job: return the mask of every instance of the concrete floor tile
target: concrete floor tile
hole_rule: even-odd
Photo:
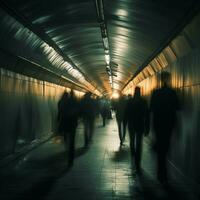
[[[33,200],[37,199],[50,200],[101,200],[125,200],[129,199],[134,200],[165,200],[174,198],[184,200],[197,200],[198,198],[193,193],[192,186],[179,179],[177,182],[176,178],[169,183],[174,190],[168,191],[156,180],[155,158],[149,150],[149,143],[144,141],[144,145],[142,161],[143,174],[140,176],[137,175],[131,160],[128,135],[125,144],[121,148],[119,144],[116,121],[111,119],[106,127],[99,127],[100,123],[97,119],[97,121],[94,137],[90,147],[83,154],[79,154],[80,150],[83,146],[83,128],[78,128],[77,133],[76,142],[77,158],[76,156],[73,168],[67,169],[67,158],[63,143],[56,143],[54,139],[42,145],[36,149],[30,152],[23,158],[14,162],[5,169],[2,170],[0,174],[2,187],[0,189],[0,199],[5,200],[13,200],[17,199],[24,200]]]

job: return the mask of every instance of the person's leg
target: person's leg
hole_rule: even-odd
[[[127,124],[126,120],[123,120],[123,137],[122,138],[123,142],[124,142],[126,134],[126,128]]]
[[[94,128],[94,119],[90,119],[89,122],[88,126],[89,140],[90,142],[92,140]]]
[[[69,164],[68,162],[69,166],[72,166],[73,165],[74,157],[75,142],[75,129],[71,131],[69,137],[69,155],[68,153],[69,159]]]
[[[158,148],[157,157],[157,175],[158,179],[160,182],[164,182],[165,181],[167,176],[166,163],[165,164],[166,160],[165,154],[162,148]]]
[[[142,137],[143,139],[142,133],[138,132],[136,134],[136,143],[135,158],[136,169],[139,173],[140,172],[141,166],[141,161],[142,147]]]
[[[103,122],[103,127],[105,127],[106,121],[106,117],[103,113],[101,114]]]
[[[158,157],[159,167],[158,176],[160,181],[163,182],[167,182],[168,178],[167,169],[167,155],[169,150],[170,138],[165,138],[165,141],[162,141],[161,145],[160,143],[160,152]]]
[[[66,130],[63,134],[64,138],[64,143],[66,151],[70,150],[69,149],[69,137],[68,139],[69,135],[67,131]]]
[[[162,130],[162,132],[159,132],[157,139],[157,161],[158,167],[157,165],[158,172],[157,170],[158,180],[163,183],[167,182],[167,156],[169,149],[171,134],[170,130]]]
[[[123,142],[122,133],[121,127],[122,129],[121,124],[121,120],[117,119],[118,132],[119,136],[120,144],[121,146]]]
[[[131,155],[134,156],[135,154],[135,134],[134,130],[130,127],[128,127],[129,131],[130,145]]]
[[[88,124],[87,119],[83,119],[84,127],[84,137],[85,147],[87,147],[89,142],[88,133]]]

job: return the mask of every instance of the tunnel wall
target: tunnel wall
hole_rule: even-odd
[[[199,149],[200,143],[200,36],[200,32],[199,28],[200,24],[200,14],[198,14],[170,44],[156,57],[146,67],[135,79],[133,79],[125,89],[125,93],[133,93],[134,87],[138,84],[142,89],[143,95],[149,100],[154,89],[160,85],[159,76],[162,70],[171,72],[172,78],[172,86],[176,89],[181,101],[182,109],[179,114],[179,126],[175,131],[174,137],[171,144],[171,152],[170,161],[179,171],[183,175],[191,180],[195,180],[195,182],[200,183],[200,171],[199,173],[200,163]]]
[[[56,132],[57,103],[64,90],[69,90],[69,88],[62,87],[48,82],[42,81],[26,76],[15,73],[2,68],[0,68],[0,156],[3,157],[9,154],[20,150],[24,145],[29,144],[33,141],[39,140],[45,137],[47,137]],[[76,91],[76,96],[81,96],[81,92]]]

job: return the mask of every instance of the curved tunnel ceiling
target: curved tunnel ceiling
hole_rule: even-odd
[[[37,35],[41,41],[36,40],[44,46],[43,42],[49,47],[51,47],[65,59],[66,58],[70,61],[97,90],[104,94],[109,93],[113,90],[121,90],[141,67],[152,55],[152,53],[157,51],[169,38],[173,34],[177,27],[187,16],[193,12],[197,0],[138,0],[119,0],[115,1],[107,0],[58,0],[54,1],[44,0],[6,0],[0,2],[2,9],[33,33]],[[110,55],[109,69],[106,69],[105,52],[104,43],[102,38],[105,33],[109,46],[109,57]],[[64,76],[76,82],[76,78],[67,73],[62,72]],[[33,48],[38,45],[35,41],[33,35],[31,44],[28,48]],[[109,70],[112,70],[112,86],[109,81]],[[27,58],[26,52],[20,51],[20,56]],[[4,46],[8,45],[12,49],[12,43],[7,42]],[[12,36],[17,34],[10,32],[7,37]],[[32,53],[34,62],[34,57],[37,49]],[[50,70],[59,70],[52,66]],[[50,59],[48,54],[44,54],[47,58],[45,59]],[[6,38],[5,42],[11,39]],[[43,61],[37,60],[39,63]],[[12,27],[12,22],[9,26]],[[57,63],[60,62],[57,58]],[[17,54],[19,50],[14,53]]]

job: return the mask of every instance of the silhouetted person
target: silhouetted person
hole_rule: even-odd
[[[64,135],[64,126],[66,126],[65,121],[66,120],[63,120],[65,116],[64,112],[66,112],[62,109],[64,109],[65,105],[69,98],[69,94],[66,92],[64,92],[61,98],[58,103],[58,114],[57,118],[58,122],[58,130],[59,134]]]
[[[122,145],[125,139],[126,132],[126,128],[127,122],[125,117],[124,117],[127,101],[125,97],[126,96],[122,96],[115,102],[114,107],[116,115],[116,119],[118,128],[118,132],[120,141],[120,145]]]
[[[91,98],[91,93],[89,92],[87,92],[84,96],[82,100],[81,101],[81,114],[83,119],[84,127],[84,131],[85,147],[87,147],[89,143],[92,139],[94,127],[94,123],[96,114],[96,111],[94,99]]]
[[[130,147],[132,156],[134,156],[135,160],[136,169],[139,174],[140,172],[141,166],[141,162],[142,144],[143,134],[147,135],[149,132],[149,114],[148,105],[146,101],[142,96],[141,98],[140,88],[136,86],[134,97],[130,99],[129,100],[127,104],[126,110],[125,114],[127,119],[130,141]]]
[[[107,119],[112,119],[112,105],[110,100],[108,98],[107,100],[107,108],[108,110]]]
[[[95,105],[95,109],[96,117],[99,118],[100,112],[100,98],[98,97],[97,96],[95,100],[94,98]]]
[[[130,94],[128,94],[127,98],[128,100],[132,98],[132,95]]]
[[[161,75],[161,88],[154,91],[151,98],[150,109],[153,115],[153,126],[155,134],[155,149],[157,153],[157,174],[159,182],[163,182],[167,181],[167,176],[166,157],[169,149],[171,136],[176,122],[176,111],[180,109],[180,106],[178,98],[176,93],[175,90],[170,87],[170,82],[171,78],[170,73],[166,72],[162,72]]]
[[[66,149],[68,153],[68,163],[69,167],[73,165],[74,158],[75,138],[76,129],[78,124],[79,110],[79,106],[77,101],[72,91],[70,94],[69,94],[65,92],[62,97],[58,104],[58,119],[60,123],[59,127],[59,131],[64,133],[64,140]]]
[[[100,113],[102,118],[103,126],[107,125],[106,124],[106,119],[108,118],[109,110],[109,105],[106,99],[106,98],[103,97],[100,101],[99,104],[100,102]]]

